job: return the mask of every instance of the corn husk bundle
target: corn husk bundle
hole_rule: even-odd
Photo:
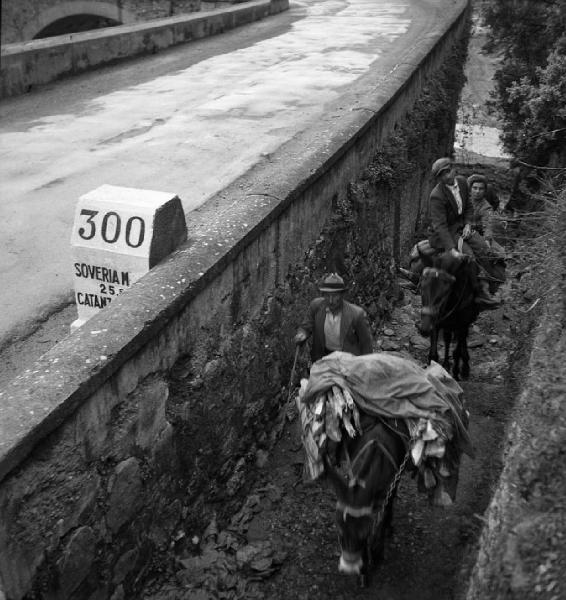
[[[430,419],[420,418],[406,420],[411,438],[410,447],[412,462],[417,468],[419,490],[427,493],[432,504],[436,506],[449,506],[453,503],[458,474],[459,454],[454,439],[453,425],[442,419]]]
[[[322,456],[323,450],[328,440],[339,443],[345,434],[353,439],[361,430],[359,411],[349,390],[336,385],[332,386],[325,391],[318,394],[314,402],[308,404],[303,401],[304,391],[308,381],[303,378],[296,402],[300,418],[301,434],[306,456],[306,473],[313,480],[318,478],[324,471],[324,464]]]

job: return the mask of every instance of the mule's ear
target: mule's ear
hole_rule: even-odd
[[[461,260],[456,258],[452,256],[449,252],[446,251],[441,253],[435,266],[440,269],[445,271],[451,273],[457,269],[461,264]]]
[[[447,264],[451,257],[447,252],[444,251],[434,256],[432,262],[432,267],[440,269],[445,269]]]
[[[323,460],[325,465],[325,469],[328,475],[329,480],[334,488],[336,494],[339,499],[344,500],[347,498],[348,492],[349,487],[346,478],[342,476],[330,462],[326,454],[323,454]]]

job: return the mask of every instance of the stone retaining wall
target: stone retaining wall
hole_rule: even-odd
[[[292,334],[315,290],[314,279],[328,269],[338,269],[353,281],[351,296],[365,305],[375,322],[395,297],[390,270],[392,257],[405,251],[412,242],[412,233],[424,210],[413,186],[424,194],[430,161],[451,146],[469,20],[463,0],[437,29],[411,49],[411,56],[391,57],[340,99],[354,109],[311,130],[298,136],[190,215],[188,242],[10,384],[0,395],[0,586],[9,600],[40,597],[85,599],[134,597],[145,576],[174,543],[180,528],[190,530],[209,522],[210,510],[229,511],[245,488],[256,462],[275,442],[285,417],[286,389],[294,352]],[[401,153],[411,162],[412,174],[397,182],[380,175]]]
[[[476,562],[465,600],[501,599],[562,598],[566,592],[564,573],[566,554],[564,540],[566,533],[566,481],[564,451],[566,440],[566,372],[564,365],[566,346],[566,259],[565,242],[566,212],[563,207],[566,197],[564,190],[558,202],[563,208],[554,211],[547,205],[548,214],[545,231],[531,255],[533,276],[529,286],[531,297],[537,302],[532,314],[525,316],[525,321],[533,321],[536,325],[531,346],[526,344],[519,362],[511,363],[508,378],[516,381],[518,395],[504,450],[504,468],[486,514]]]

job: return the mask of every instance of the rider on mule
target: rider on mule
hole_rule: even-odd
[[[474,212],[474,219],[473,226],[476,231],[483,236],[490,248],[490,255],[481,265],[490,278],[490,292],[496,290],[505,280],[505,250],[495,239],[507,225],[496,208],[500,205],[496,202],[497,197],[485,176],[478,174],[472,174],[467,181]]]
[[[488,258],[490,253],[490,248],[483,237],[472,228],[473,218],[473,207],[469,197],[467,181],[464,177],[457,176],[452,160],[446,156],[435,161],[432,166],[432,174],[437,182],[430,195],[429,203],[432,230],[429,236],[430,245],[435,249],[448,252],[456,258],[463,258],[464,254],[482,261]],[[487,281],[479,276],[477,263],[473,261],[472,268],[476,303],[482,308],[495,308],[499,305],[500,301],[490,294]],[[459,237],[464,241],[458,250]]]

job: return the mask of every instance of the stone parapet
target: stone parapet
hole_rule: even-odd
[[[79,20],[88,15],[91,19],[91,25],[97,21],[114,25],[124,25],[199,11],[201,7],[201,0],[4,0],[1,4],[1,37],[3,45],[30,41],[46,34],[46,28],[73,18]]]
[[[289,0],[257,0],[229,6],[212,10],[160,19],[147,22],[119,26],[92,31],[1,46],[1,82],[0,97],[16,96],[25,93],[38,86],[49,83],[61,78],[74,75],[132,57],[155,53],[166,48],[220,33],[288,9]]]

